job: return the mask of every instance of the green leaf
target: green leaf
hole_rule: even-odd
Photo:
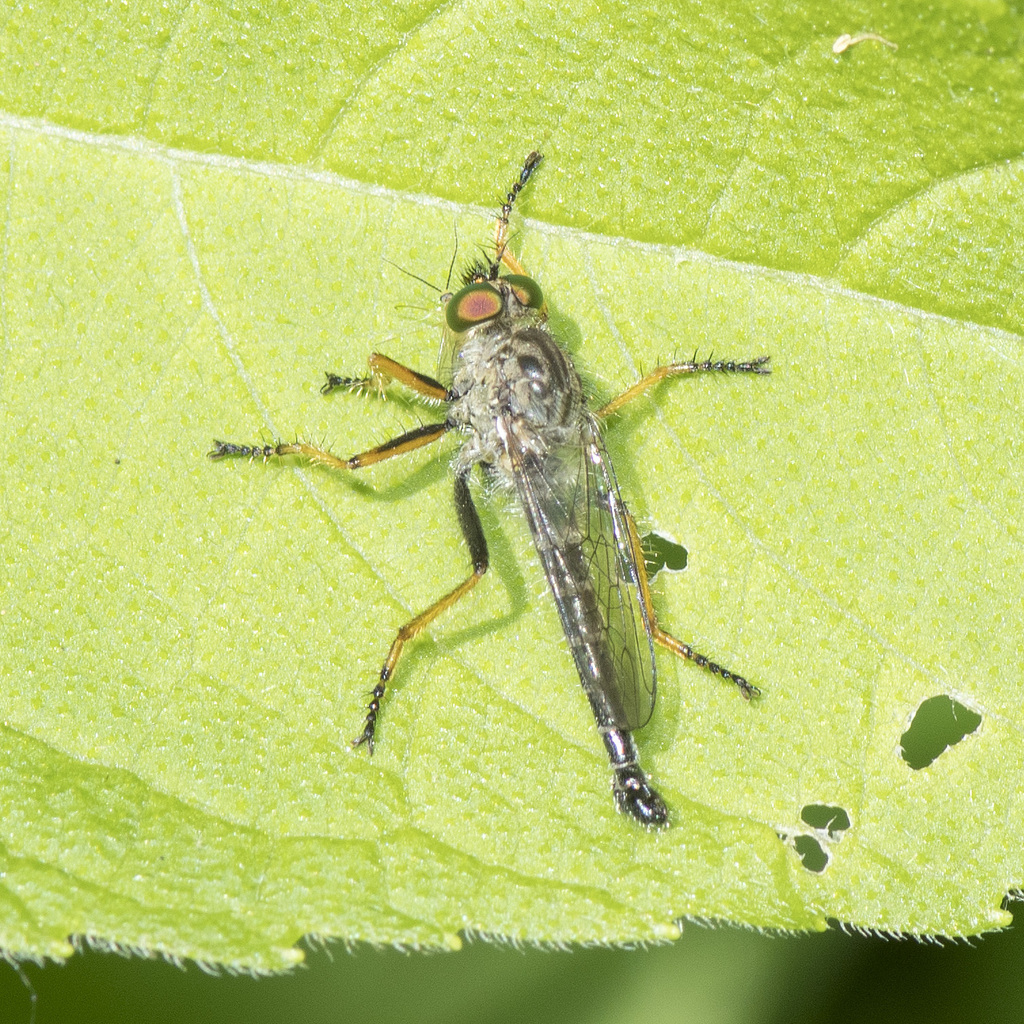
[[[865,929],[962,936],[1007,923],[1000,899],[1024,877],[1016,777],[1021,758],[1021,305],[1024,109],[1020,16],[995,5],[940,4],[925,15],[845,3],[822,14],[736,4],[576,9],[516,5],[243,11],[218,5],[13,8],[0,38],[3,236],[0,648],[0,946],[18,955],[67,956],[70,936],[263,971],[293,964],[304,933],[413,945],[454,945],[462,931],[530,941],[629,942],[669,937],[683,917],[719,918],[761,927],[822,929],[830,918]],[[517,246],[552,306],[552,321],[602,399],[670,355],[773,356],[772,378],[675,381],[616,418],[607,437],[623,491],[640,522],[686,548],[687,570],[658,577],[655,600],[663,626],[759,683],[765,696],[752,706],[692,666],[659,656],[660,704],[637,742],[674,815],[670,830],[647,835],[614,812],[604,756],[523,523],[500,496],[481,496],[493,573],[405,654],[386,699],[375,757],[348,750],[393,633],[469,570],[451,503],[446,454],[423,452],[349,477],[318,468],[209,463],[211,439],[311,438],[347,455],[438,415],[412,401],[319,395],[323,370],[358,373],[375,349],[431,374],[440,330],[435,294],[391,264],[444,286],[456,228],[464,256],[485,240],[497,205],[535,145],[547,158],[516,209]],[[921,703],[943,694],[982,716],[979,728],[917,771],[900,756],[900,740]],[[833,39],[865,27],[900,45],[865,41],[836,56]],[[817,807],[847,814],[848,828],[815,827]],[[801,859],[808,836],[827,854],[824,868]]]

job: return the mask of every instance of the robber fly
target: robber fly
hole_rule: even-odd
[[[476,586],[488,569],[488,546],[468,483],[477,463],[491,482],[515,492],[525,513],[586,696],[611,763],[617,808],[645,826],[660,827],[668,822],[667,807],[640,767],[632,732],[646,724],[654,708],[656,688],[655,643],[734,683],[747,699],[759,691],[747,681],[667,634],[657,624],[636,525],[621,498],[599,422],[664,378],[704,372],[770,373],[766,355],[746,362],[679,362],[657,368],[596,412],[588,409],[579,375],[548,325],[542,291],[507,247],[512,206],[543,158],[534,151],[504,200],[495,227],[493,258],[470,265],[459,291],[442,295],[446,328],[438,380],[419,373],[377,353],[369,358],[370,377],[350,378],[329,374],[322,390],[379,388],[394,380],[427,400],[447,406],[444,420],[415,428],[389,442],[346,459],[303,442],[255,446],[216,441],[210,458],[301,456],[337,469],[360,469],[427,445],[453,430],[466,438],[454,461],[456,514],[472,560],[472,572],[462,583],[401,627],[391,646],[371,696],[361,734],[352,743],[372,751],[384,694],[405,645]]]

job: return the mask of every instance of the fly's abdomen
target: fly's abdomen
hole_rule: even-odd
[[[583,417],[573,442],[550,447],[510,443],[509,452],[515,483],[585,692],[590,700],[599,727],[640,728],[649,719],[654,701],[655,677],[653,652],[637,584],[637,571],[632,558],[626,514],[598,435],[587,417]],[[513,442],[520,436],[510,431],[507,436]]]
[[[618,603],[630,592],[628,579],[611,580],[605,573],[627,567],[620,558],[611,557],[610,537],[603,538],[604,545],[563,538],[562,543],[550,544],[551,535],[534,531],[534,538],[579,675],[612,766],[614,798],[619,809],[647,827],[661,827],[669,821],[666,805],[639,765],[637,751],[630,730],[645,719],[653,699],[653,664],[650,677],[645,675],[643,661],[645,652],[635,632],[622,631],[623,616],[631,609]],[[649,690],[643,685],[649,678]]]
[[[606,612],[602,609],[599,592],[588,566],[584,548],[578,543],[569,543],[559,550],[543,550],[537,545],[560,618],[564,633],[572,654],[584,689],[599,727],[615,726],[626,729],[631,727],[616,681],[616,659],[611,647]]]

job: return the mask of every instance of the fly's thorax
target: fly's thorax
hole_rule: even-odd
[[[511,483],[506,437],[514,432],[520,446],[540,452],[578,439],[585,423],[581,381],[567,353],[558,344],[541,317],[501,317],[472,328],[464,334],[453,361],[452,398],[447,416],[449,424],[471,436],[458,458],[463,465],[478,462],[493,465],[507,483]]]

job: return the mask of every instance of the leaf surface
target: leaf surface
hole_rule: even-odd
[[[823,928],[829,918],[866,929],[963,936],[1008,923],[999,901],[1021,881],[1021,458],[1022,84],[1019,16],[946,4],[925,17],[845,3],[820,14],[725,3],[665,9],[471,5],[246,12],[218,5],[144,5],[117,23],[106,7],[12,8],[0,38],[3,230],[0,647],[0,946],[18,954],[65,956],[70,936],[264,971],[294,963],[304,933],[416,945],[453,945],[461,931],[531,941],[626,942],[670,937],[681,917],[718,918],[766,928]],[[348,455],[438,415],[416,402],[318,394],[324,369],[357,374],[375,349],[433,374],[439,333],[435,295],[390,263],[444,286],[456,228],[463,255],[486,239],[494,211],[531,147],[547,157],[516,210],[517,246],[552,307],[552,321],[601,400],[668,356],[772,354],[772,378],[675,381],[617,417],[607,434],[622,490],[641,523],[687,549],[687,570],[658,577],[655,602],[664,627],[762,685],[756,704],[662,655],[656,717],[638,737],[644,763],[673,810],[673,828],[650,836],[614,813],[603,753],[521,519],[500,496],[479,495],[494,568],[480,588],[408,649],[387,699],[375,757],[348,750],[393,632],[469,571],[451,502],[446,453],[421,452],[348,478],[319,468],[209,463],[210,440],[314,439]],[[917,771],[900,754],[901,738],[919,705],[943,694],[982,716],[979,728]],[[901,46],[865,42],[836,56],[831,41],[863,24]],[[844,810],[848,828],[813,826],[817,806]],[[817,843],[828,866],[810,871],[797,839]]]

